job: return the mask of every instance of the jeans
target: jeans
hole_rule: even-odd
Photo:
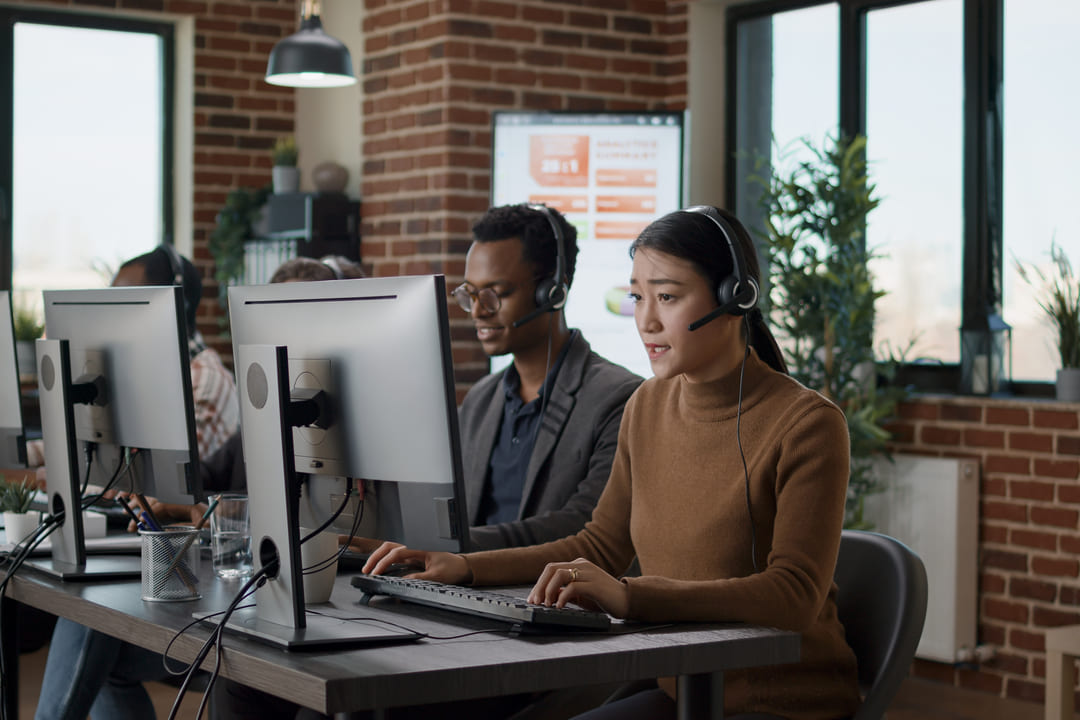
[[[35,720],[85,720],[87,715],[108,720],[145,720],[155,717],[154,706],[141,682],[160,679],[167,674],[163,668],[161,655],[60,617],[53,632],[43,679]]]

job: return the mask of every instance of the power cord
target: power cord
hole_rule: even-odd
[[[206,658],[210,651],[216,645],[218,649],[215,664],[196,715],[196,720],[201,719],[208,698],[219,674],[223,650],[222,641],[224,631],[229,619],[243,600],[247,598],[266,582],[277,569],[277,562],[263,566],[242,586],[224,612],[218,624],[204,643],[196,657],[189,665],[167,720],[175,720],[180,706],[191,680]],[[163,657],[163,662],[170,674],[176,674],[167,667],[167,657]],[[177,637],[196,623],[191,623],[178,633]],[[171,640],[165,654],[173,642]],[[205,617],[196,622],[205,621]]]
[[[341,545],[335,554],[306,568],[301,569],[303,574],[315,574],[333,566],[350,547],[352,539],[356,536],[363,518],[364,502],[361,498],[347,541]],[[346,496],[342,505],[334,515],[318,529],[301,539],[301,545],[313,537],[331,524],[333,520],[340,514],[347,505],[354,491],[350,489]]]

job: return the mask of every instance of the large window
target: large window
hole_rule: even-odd
[[[907,357],[924,361],[944,372],[919,374],[936,389],[981,391],[970,379],[982,359],[979,337],[991,337],[1002,319],[1012,326],[1012,380],[1050,382],[1058,363],[1049,325],[1035,304],[1031,290],[1016,278],[1015,260],[1048,265],[1051,240],[1080,262],[1080,236],[1064,215],[1075,192],[1068,174],[1080,158],[1074,127],[1080,104],[1071,92],[1071,70],[1080,64],[1080,51],[1069,34],[1080,22],[1080,4],[1055,0],[775,0],[733,6],[729,11],[729,146],[735,152],[729,166],[729,204],[755,220],[739,152],[770,137],[781,143],[801,135],[820,145],[826,136],[866,134],[870,177],[882,202],[868,219],[867,243],[881,255],[872,268],[886,296],[879,302],[875,338],[880,347],[903,348],[914,340]],[[788,88],[783,66],[792,63],[814,73],[815,97],[827,97],[823,83],[836,88],[836,124],[822,134],[820,110],[807,100],[806,86]],[[763,82],[769,84],[769,107],[746,102],[746,88]],[[813,31],[821,42],[808,49],[801,36]],[[833,56],[840,56],[838,71],[829,71]],[[799,33],[784,30],[798,18]]]
[[[4,51],[12,58],[3,80],[13,108],[10,127],[4,128],[4,190],[10,189],[10,241],[4,249],[3,284],[14,289],[17,300],[35,302],[44,288],[102,286],[121,260],[149,250],[171,235],[169,165],[171,27],[163,25],[75,15],[11,11],[4,26]]]
[[[1038,264],[1049,274],[1051,241],[1064,250],[1073,263],[1074,272],[1080,270],[1080,236],[1073,209],[1080,187],[1076,180],[1076,168],[1080,166],[1080,143],[1077,139],[1080,99],[1074,91],[1076,70],[1080,67],[1080,46],[1076,42],[1076,30],[1080,25],[1080,3],[1057,0],[1005,0],[1004,55],[1004,288],[1005,316],[1013,327],[1013,376],[1020,379],[1050,380],[1060,364],[1052,330],[1038,306],[1032,288],[1017,277],[1015,261]]]
[[[904,351],[909,358],[925,358],[948,363],[960,362],[959,326],[960,322],[963,236],[962,189],[963,16],[961,0],[937,0],[869,11],[866,16],[866,126],[868,170],[882,203],[868,216],[867,242],[879,254],[871,265],[878,287],[887,293],[876,304],[875,347]]]

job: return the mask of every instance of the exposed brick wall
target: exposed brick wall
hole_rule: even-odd
[[[981,464],[978,612],[978,642],[997,646],[997,658],[976,668],[957,668],[918,660],[914,672],[920,676],[1017,699],[1043,702],[1045,667],[1044,629],[1080,621],[1080,406],[1054,402],[948,397],[921,397],[903,405],[893,426],[894,451],[913,454],[977,459]]]
[[[213,345],[231,355],[230,348],[220,335],[217,286],[213,279],[213,261],[206,242],[229,191],[239,187],[259,188],[270,183],[270,148],[275,138],[294,132],[294,90],[269,85],[263,80],[268,54],[276,41],[296,30],[299,0],[235,0],[231,2],[212,0],[5,0],[5,4],[122,15],[137,13],[137,17],[155,20],[154,15],[195,17],[194,82],[194,262],[204,278],[204,300],[199,311],[199,328]]]
[[[488,207],[490,184],[491,111],[498,109],[605,110],[683,109],[686,105],[686,3],[651,0],[607,0],[591,3],[505,0],[366,0],[364,60],[363,243],[364,259],[376,275],[445,273],[451,286],[461,281],[471,226]],[[451,320],[459,395],[487,370],[487,361],[464,314],[453,308]]]

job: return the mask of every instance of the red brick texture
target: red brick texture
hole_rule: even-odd
[[[900,407],[892,447],[894,452],[947,457],[973,457],[981,463],[978,628],[979,642],[998,647],[998,656],[973,670],[918,660],[914,669],[916,675],[1017,699],[1042,702],[1045,673],[1044,634],[1047,627],[1080,623],[1080,441],[1080,407],[1052,402],[924,396]]]
[[[461,282],[471,226],[488,207],[490,186],[491,112],[500,109],[579,110],[643,110],[684,109],[686,105],[686,2],[615,0],[596,3],[502,0],[405,0],[398,2],[367,0],[364,23],[365,49],[362,68],[364,88],[363,257],[375,275],[445,273],[450,284]],[[477,344],[463,312],[450,309],[459,395],[487,370],[487,359]]]

